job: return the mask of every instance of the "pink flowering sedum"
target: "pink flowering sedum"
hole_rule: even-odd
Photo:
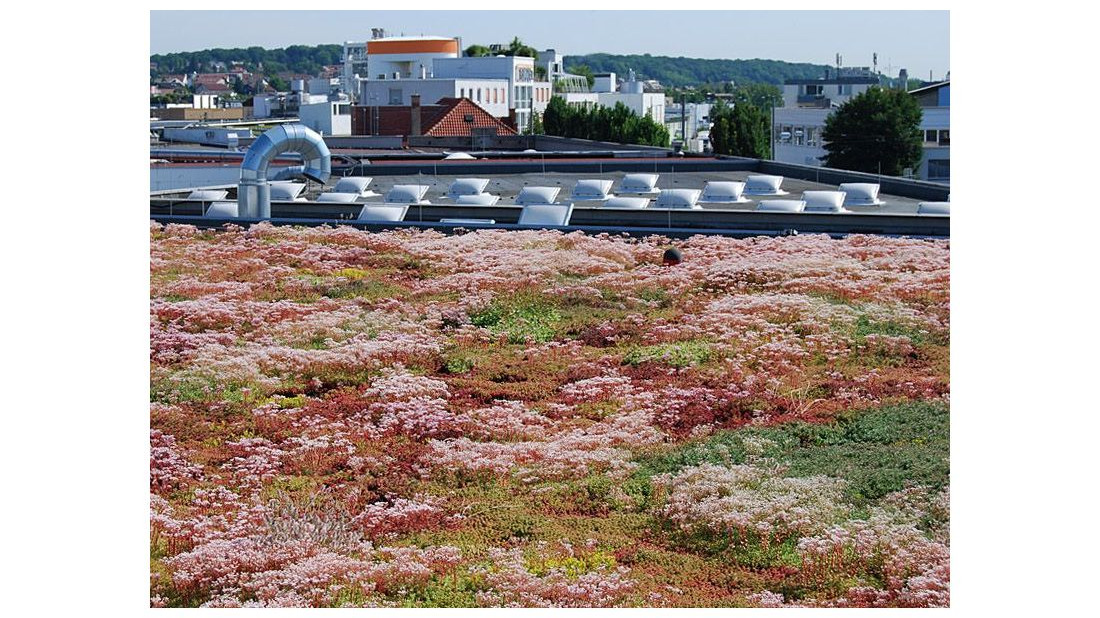
[[[944,241],[810,235],[785,238],[632,238],[602,234],[493,230],[453,235],[409,229],[374,233],[343,227],[228,226],[217,231],[153,223],[150,228],[150,605],[156,607],[384,607],[423,606],[592,607],[683,606],[834,607],[937,607],[949,605],[949,500],[945,478],[909,479],[945,463],[948,454],[932,430],[898,439],[890,423],[844,429],[873,411],[912,404],[939,411],[949,405],[949,244]],[[860,475],[876,472],[865,456],[898,463],[903,477],[860,485]],[[683,262],[665,267],[660,256],[670,244],[682,250]]]

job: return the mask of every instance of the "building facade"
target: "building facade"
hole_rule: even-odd
[[[841,69],[840,74],[820,79],[804,79],[786,80],[783,89],[783,107],[774,108],[773,147],[774,159],[781,162],[821,167],[825,152],[821,137],[826,119],[832,111],[852,98],[879,84],[881,79],[869,69],[865,68]]]
[[[552,86],[549,80],[536,80],[534,68],[535,58],[516,56],[485,56],[479,57],[445,58],[434,61],[434,77],[452,79],[473,79],[506,80],[508,84],[506,94],[508,98],[508,107],[514,114],[516,125],[521,132],[531,126],[533,114],[543,114],[552,96]]]
[[[510,102],[508,97],[510,85],[507,80],[499,79],[430,78],[426,79],[368,80],[361,82],[358,102],[364,106],[411,106],[413,95],[420,95],[423,102],[434,102],[444,98],[467,98],[494,116],[500,118],[508,118],[510,111]]]
[[[386,37],[369,40],[366,44],[366,80],[395,79],[432,76],[436,61],[443,59],[456,59],[460,53],[460,38],[427,36],[425,37]]]
[[[922,109],[923,156],[917,175],[920,179],[938,182],[950,182],[950,80],[910,91],[910,95],[914,96]]]
[[[594,74],[595,81],[591,92],[561,92],[557,94],[568,104],[578,107],[590,107],[594,104],[605,107],[612,107],[621,102],[638,116],[649,116],[655,123],[665,124],[666,102],[664,93],[647,91],[644,83],[631,79],[618,84],[615,73]]]
[[[304,104],[299,107],[299,119],[302,124],[312,129],[323,136],[347,136],[352,134],[351,107],[351,101],[345,98],[335,100],[328,100],[323,102]]]

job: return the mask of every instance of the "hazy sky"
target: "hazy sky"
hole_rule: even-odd
[[[600,52],[714,58],[760,58],[833,65],[839,52],[845,66],[871,66],[873,52],[878,52],[880,70],[894,74],[904,66],[911,76],[926,79],[930,69],[938,80],[949,70],[949,11],[443,11],[151,11],[151,53],[254,46],[276,48],[296,44],[311,45],[369,39],[371,27],[384,27],[388,34],[459,36],[463,44],[507,42],[515,35],[537,49],[553,48],[566,55]]]

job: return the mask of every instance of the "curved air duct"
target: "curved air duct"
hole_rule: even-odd
[[[300,124],[277,126],[265,132],[251,145],[241,165],[241,177],[238,189],[239,217],[270,219],[270,191],[267,181],[267,171],[270,164],[278,155],[288,152],[296,152],[302,155],[305,165],[296,170],[308,178],[323,183],[327,181],[331,173],[330,151],[319,134]]]

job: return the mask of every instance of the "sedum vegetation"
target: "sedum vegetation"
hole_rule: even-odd
[[[695,238],[677,242],[685,261],[673,267],[660,264],[668,239],[500,230],[448,236],[429,231],[365,232],[348,228],[229,227],[218,231],[151,225],[150,320],[150,601],[152,606],[555,607],[933,607],[949,605],[949,243],[867,237]]]

